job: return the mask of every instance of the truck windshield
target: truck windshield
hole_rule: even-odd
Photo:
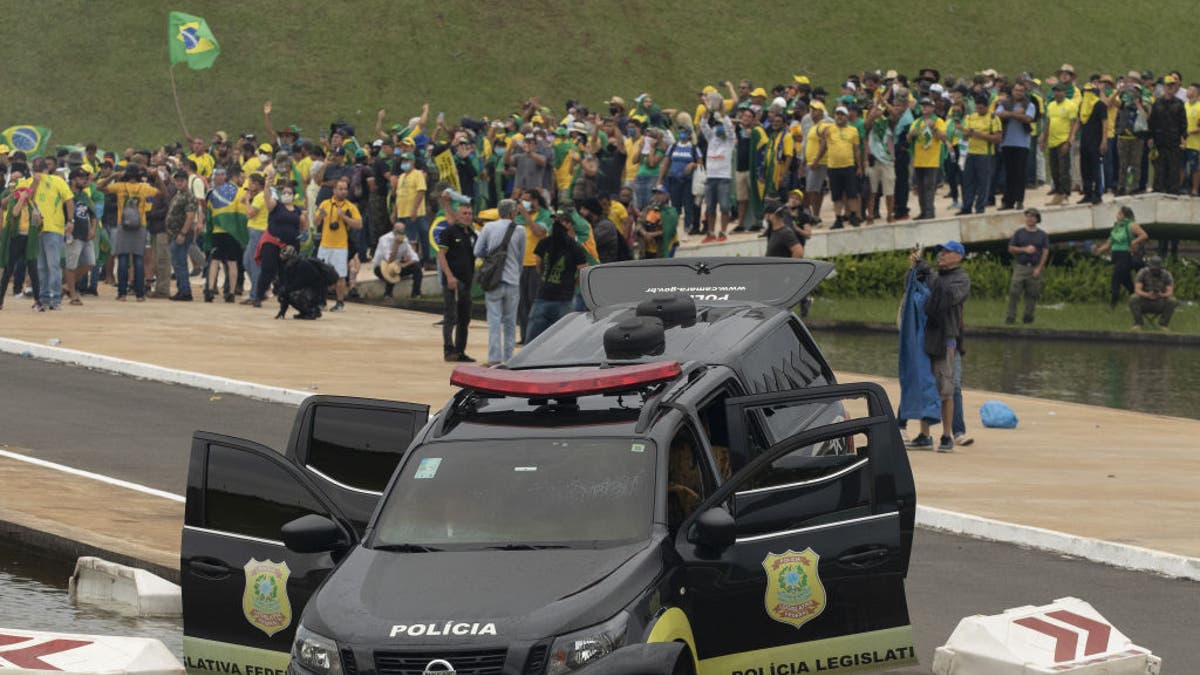
[[[553,439],[548,438],[432,443],[417,449],[407,460],[377,519],[371,547],[398,550],[436,550],[496,548],[517,550],[544,547],[600,547],[647,539],[653,515],[655,447],[650,440],[606,438]]]

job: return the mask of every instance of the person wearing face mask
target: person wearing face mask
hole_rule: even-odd
[[[319,186],[315,201],[318,204],[332,197],[334,189],[340,179],[344,177],[349,179],[352,169],[346,165],[346,159],[345,150],[338,145],[326,153],[325,162],[319,170],[313,169],[316,173],[315,181]]]
[[[622,134],[626,134],[629,118],[627,114],[627,106],[625,101],[622,97],[616,96],[612,96],[606,103],[608,107],[609,113],[615,124]]]
[[[710,103],[714,108],[699,125],[707,141],[707,152],[705,156],[706,179],[704,201],[706,205],[706,235],[702,243],[711,243],[715,241],[722,241],[727,238],[726,231],[731,212],[730,190],[732,183],[732,156],[734,148],[734,128],[731,120],[715,102],[720,96],[710,95]]]
[[[685,214],[684,225],[690,233],[696,226],[695,202],[691,195],[692,174],[702,160],[698,149],[692,142],[692,128],[684,126],[677,129],[675,142],[668,148],[665,159],[662,163],[657,187],[665,186],[670,196],[671,205],[678,211]]]
[[[392,218],[393,223],[401,223],[409,240],[415,244],[419,255],[424,259],[430,257],[423,244],[426,240],[426,198],[427,186],[425,173],[416,167],[415,156],[407,152],[400,155],[398,170],[394,185],[395,195]]]
[[[242,168],[244,174],[248,176],[263,169],[267,165],[271,162],[274,151],[273,147],[267,143],[261,143],[256,149],[253,155],[243,161]]]
[[[268,226],[260,241],[257,257],[261,267],[255,289],[255,297],[261,300],[276,279],[279,272],[281,251],[287,246],[299,248],[301,233],[308,231],[307,214],[304,209],[297,204],[295,188],[289,180],[278,180],[275,190],[266,190],[263,194],[264,209],[268,212]]]
[[[14,163],[10,169],[9,183],[0,202],[4,209],[3,227],[0,231],[0,263],[3,267],[3,273],[0,277],[0,308],[2,310],[10,279],[15,279],[14,289],[18,298],[23,297],[21,293],[27,271],[33,288],[34,309],[39,307],[40,288],[36,262],[38,254],[38,238],[41,223],[34,206],[33,193],[42,177],[35,175],[35,184],[24,188],[15,187],[30,173],[25,163]]]

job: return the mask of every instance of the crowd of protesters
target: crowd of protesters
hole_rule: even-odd
[[[514,340],[526,342],[579,302],[575,286],[583,266],[636,257],[670,257],[686,233],[721,242],[731,230],[763,231],[776,255],[800,256],[813,227],[823,227],[826,193],[832,205],[832,228],[935,217],[934,194],[944,185],[960,214],[1024,208],[1025,190],[1049,178],[1055,205],[1076,191],[1085,203],[1148,189],[1172,194],[1200,192],[1200,84],[1182,88],[1180,73],[1095,74],[1083,81],[1067,63],[1043,81],[1026,72],[1010,77],[990,69],[962,78],[923,68],[914,79],[892,71],[854,74],[829,90],[798,74],[768,91],[748,80],[700,89],[694,110],[664,107],[646,92],[631,100],[611,96],[598,111],[574,100],[556,109],[530,97],[516,113],[495,119],[464,117],[455,125],[423,108],[418,116],[386,128],[382,109],[366,141],[353,125],[339,120],[309,139],[298,126],[275,128],[270,101],[263,106],[266,133],[216,134],[162,147],[107,153],[89,145],[34,158],[0,145],[0,169],[3,173],[0,308],[10,285],[42,312],[80,304],[104,282],[116,287],[116,299],[159,297],[191,302],[194,277],[202,299],[260,306],[271,294],[306,318],[317,318],[329,292],[333,311],[342,311],[364,264],[391,289],[405,277],[419,296],[425,274],[435,273],[445,296],[445,358],[470,361],[465,351],[474,267],[500,244],[517,248],[495,287],[483,290],[497,317],[489,362],[506,359]],[[479,238],[485,222],[519,227],[522,236],[503,239],[503,228]],[[910,191],[919,210],[910,214]]]

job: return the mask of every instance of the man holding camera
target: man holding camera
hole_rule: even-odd
[[[356,206],[347,199],[350,179],[343,177],[336,182],[332,197],[318,204],[315,222],[321,233],[321,243],[317,253],[317,258],[328,264],[338,272],[338,278],[335,285],[336,302],[330,311],[341,311],[344,307],[348,269],[349,230],[362,228],[362,220],[360,212]]]

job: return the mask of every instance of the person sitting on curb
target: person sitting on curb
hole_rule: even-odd
[[[423,272],[419,256],[407,240],[405,223],[397,219],[390,232],[382,236],[377,243],[373,260],[374,275],[385,283],[385,297],[393,297],[394,285],[403,278],[411,276],[413,280],[411,298],[420,298]]]
[[[1145,314],[1153,314],[1158,316],[1158,324],[1164,330],[1168,330],[1169,323],[1178,304],[1178,300],[1174,296],[1174,280],[1170,272],[1163,268],[1163,260],[1157,256],[1151,256],[1146,259],[1147,266],[1138,272],[1135,279],[1135,291],[1128,303],[1133,317],[1133,330],[1142,330]]]

